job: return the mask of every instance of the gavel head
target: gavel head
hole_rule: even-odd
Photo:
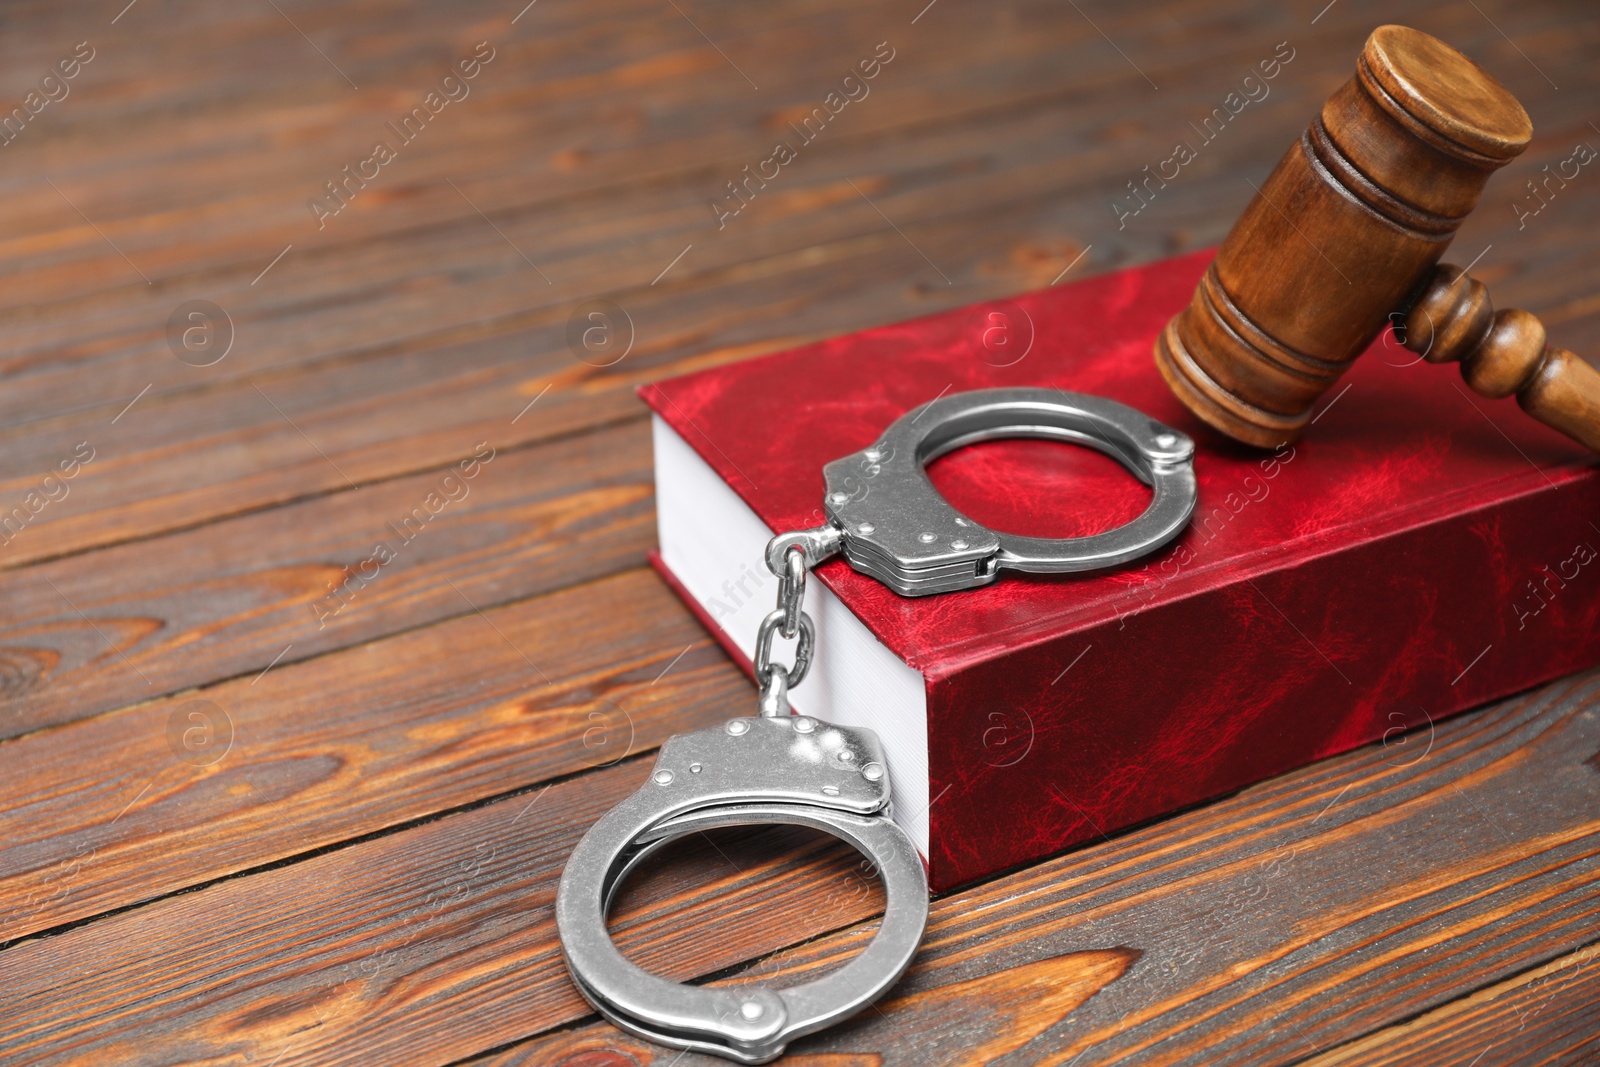
[[[1241,442],[1269,448],[1297,438],[1316,401],[1425,285],[1460,223],[1470,213],[1490,175],[1524,150],[1533,133],[1528,115],[1511,93],[1460,53],[1427,34],[1391,24],[1373,31],[1360,55],[1355,76],[1329,98],[1309,128],[1267,178],[1225,241],[1187,308],[1168,325],[1156,342],[1157,365],[1176,395],[1203,421]]]

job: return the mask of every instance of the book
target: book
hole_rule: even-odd
[[[1186,303],[1213,254],[1207,251],[855,334],[648,385],[639,392],[653,412],[659,543],[653,563],[747,673],[760,619],[773,608],[777,584],[761,559],[772,534],[821,523],[822,464],[868,446],[902,413],[953,390],[1040,385],[1111,397],[1195,437],[1199,504],[1186,531],[1159,552],[1113,570],[1073,575],[1003,575],[984,588],[906,599],[836,557],[815,569],[806,599],[818,636],[811,674],[790,694],[796,711],[878,732],[890,764],[895,817],[923,850],[933,888],[941,891],[1070,848],[1364,744],[1384,743],[1397,763],[1424,758],[1438,719],[1600,662],[1600,470],[1593,455],[1504,402],[1484,401],[1462,386],[1455,368],[1425,364],[1385,333],[1329,393],[1302,440],[1269,453],[1232,442],[1199,423],[1167,390],[1151,357],[1156,334]],[[1080,536],[1123,523],[1142,511],[1150,492],[1107,456],[1065,443],[1012,439],[974,444],[934,461],[928,475],[953,506],[988,527],[1033,536]]]

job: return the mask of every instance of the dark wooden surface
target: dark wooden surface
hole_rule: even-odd
[[[1452,252],[1503,301],[1538,313],[1555,341],[1591,358],[1600,347],[1599,174],[1587,166],[1533,216],[1524,183],[1600,135],[1600,23],[1582,2],[1065,4],[609,3],[212,5],[142,0],[127,10],[25,2],[0,12],[0,104],[19,107],[44,73],[86,39],[95,56],[0,152],[0,506],[9,514],[84,442],[94,454],[0,549],[0,1064],[264,1064],[703,1065],[622,1036],[588,1012],[562,969],[549,911],[563,857],[592,820],[640,780],[662,738],[749,709],[749,686],[643,563],[654,534],[647,422],[632,385],[681,371],[1215,243],[1350,65],[1373,24],[1403,20],[1459,46],[1520,96],[1535,122],[1534,144],[1492,181]],[[1540,1064],[1593,1062],[1600,1023],[1600,675],[1589,674],[1255,787],[1234,797],[941,898],[915,968],[876,1010],[796,1046],[784,1062],[809,1067],[981,1064]],[[665,857],[627,890],[613,925],[629,956],[666,975],[728,982],[828,968],[870,938],[882,899],[841,846],[806,832],[724,833]],[[707,204],[884,40],[895,57],[768,188],[720,230]],[[495,58],[320,231],[306,203],[485,39]],[[1111,203],[1284,40],[1295,59],[1156,200],[1120,228]],[[493,448],[472,479],[334,615],[325,597],[466,459]],[[627,358],[600,369],[567,348],[567,316],[595,296],[624,306],[636,330]],[[168,316],[197,298],[226,309],[235,343],[219,363],[195,368],[168,349]]]

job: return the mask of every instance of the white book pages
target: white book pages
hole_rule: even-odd
[[[662,561],[735,645],[753,660],[759,621],[776,606],[777,580],[763,564],[765,546],[774,534],[728,484],[659,416],[652,417],[659,542]],[[815,622],[817,642],[812,666],[804,682],[789,695],[794,709],[824,721],[875,730],[883,745],[890,769],[894,818],[927,856],[929,793],[926,686],[924,676],[891,653],[820,581],[807,584],[806,608]],[[755,713],[756,695],[752,688],[750,713]],[[819,495],[822,484],[820,468],[816,480]]]

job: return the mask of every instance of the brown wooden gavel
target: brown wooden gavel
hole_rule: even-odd
[[[1360,55],[1355,76],[1331,96],[1300,140],[1277,165],[1228,236],[1190,303],[1156,339],[1156,362],[1172,390],[1199,418],[1238,441],[1270,448],[1297,438],[1317,400],[1388,324],[1404,318],[1401,342],[1430,362],[1460,361],[1465,381],[1484,397],[1516,396],[1524,411],[1600,453],[1600,373],[1565,348],[1549,347],[1541,320],[1520,309],[1493,310],[1483,284],[1438,261],[1494,171],[1524,151],[1533,131],[1528,115],[1510,92],[1455,49],[1420,31],[1390,24],[1373,31]]]

